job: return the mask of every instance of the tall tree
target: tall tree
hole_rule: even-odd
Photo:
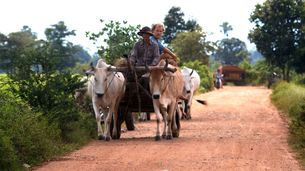
[[[75,50],[73,45],[71,42],[67,41],[67,37],[76,35],[74,30],[70,31],[63,21],[61,21],[56,24],[53,25],[45,30],[45,34],[47,38],[48,43],[50,47],[50,54],[53,58],[52,62],[55,62],[55,65],[58,70],[63,70],[68,67],[72,67],[74,66],[76,62],[74,58],[73,57],[74,52],[75,54]]]
[[[214,51],[212,43],[206,40],[206,34],[203,32],[199,30],[191,32],[183,32],[178,34],[176,38],[172,41],[171,45],[173,49],[179,58],[181,63],[197,60],[203,63],[204,64],[208,64],[209,52]]]
[[[222,28],[221,33],[222,31],[227,38],[228,36],[228,32],[233,30],[232,26],[228,24],[230,23],[227,22],[223,22],[222,25],[219,26]]]
[[[197,23],[197,21],[193,19],[186,22],[185,21],[183,17],[184,17],[184,13],[182,12],[180,7],[172,7],[169,11],[164,20],[165,30],[164,37],[164,42],[168,44],[176,37],[177,33],[183,32],[186,31],[193,31],[199,28],[200,27]]]
[[[225,38],[227,39],[222,39],[220,43],[219,42],[218,47],[214,56],[215,56],[215,59],[220,61],[223,64],[228,64],[237,65],[245,59],[249,59],[249,54],[246,47],[245,43],[240,40],[236,38],[229,38],[231,39]]]
[[[120,57],[124,54],[129,54],[133,47],[135,43],[139,38],[137,34],[138,30],[140,29],[140,25],[135,26],[129,25],[126,21],[120,22],[116,22],[111,20],[109,23],[105,23],[102,28],[98,33],[93,33],[87,32],[86,34],[89,39],[94,41],[96,44],[100,43],[99,39],[103,39],[102,43],[104,43],[99,46],[98,52],[101,57],[105,58],[108,63],[113,63],[116,59]],[[105,21],[101,20],[99,21],[102,23]]]
[[[290,72],[294,65],[295,60],[298,58],[298,53],[304,41],[305,37],[304,27],[305,25],[305,7],[304,0],[266,0],[263,5],[257,4],[253,12],[250,17],[251,22],[255,23],[254,28],[250,31],[249,36],[251,42],[256,44],[258,51],[265,57],[267,62],[280,68],[285,80],[289,80]]]
[[[31,32],[31,30],[28,26],[24,26],[20,32],[17,32],[11,33],[7,36],[3,35],[4,34],[0,35],[0,53],[1,65],[2,69],[11,73],[16,73],[25,74],[24,70],[18,69],[17,71],[16,67],[23,64],[24,67],[30,68],[31,66],[29,62],[28,58],[32,57],[36,55],[35,52],[32,48],[36,45],[36,38],[37,38],[35,33]],[[19,62],[15,61],[20,61],[20,64]]]
[[[83,47],[79,45],[75,45],[74,48],[74,54],[72,54],[72,58],[74,59],[76,63],[87,63],[91,60],[91,56],[90,55]]]

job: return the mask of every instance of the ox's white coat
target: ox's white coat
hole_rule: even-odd
[[[186,117],[191,117],[191,109],[193,97],[195,92],[199,89],[200,85],[200,77],[198,73],[194,70],[190,68],[186,67],[183,67],[181,71],[183,75],[184,79],[184,85],[183,92],[183,96],[187,98],[187,104],[184,103],[182,106],[184,112],[185,111],[184,108],[187,107],[188,109],[186,115]]]
[[[97,124],[98,128],[98,135],[100,139],[106,138],[105,139],[110,141],[110,125],[113,116],[114,122],[113,136],[117,136],[117,128],[116,121],[118,118],[118,110],[119,104],[125,92],[125,79],[122,73],[118,72],[108,71],[107,69],[109,66],[103,60],[99,60],[96,66],[93,71],[94,71],[94,76],[89,79],[88,90],[89,93],[92,98],[92,102],[95,114]],[[101,125],[101,121],[100,108],[102,111],[102,113],[106,114],[105,126],[104,133]]]

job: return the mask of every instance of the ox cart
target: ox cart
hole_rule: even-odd
[[[126,90],[124,96],[120,102],[118,111],[117,130],[117,138],[120,138],[121,132],[121,125],[125,120],[127,130],[134,130],[135,128],[132,113],[137,112],[142,112],[153,113],[154,111],[152,96],[150,92],[149,85],[149,72],[147,67],[141,66],[137,66],[132,69],[129,67],[116,67],[112,70],[122,72],[125,77],[126,81]],[[176,111],[174,115],[175,119],[171,126],[174,129],[176,129],[177,134],[172,136],[178,137],[180,129],[180,116],[176,109]],[[111,127],[111,135],[112,137],[113,121],[115,120],[112,120]],[[170,72],[175,72],[174,70]]]

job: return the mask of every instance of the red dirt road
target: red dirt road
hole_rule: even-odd
[[[269,98],[271,91],[262,87],[235,87],[225,86],[223,89],[196,96],[195,99],[204,99],[208,101],[208,106],[204,106],[194,101],[193,104],[192,119],[187,121],[182,121],[182,128],[180,133],[180,137],[172,140],[163,140],[156,142],[154,139],[156,124],[153,116],[150,122],[138,122],[136,125],[136,130],[123,133],[120,140],[112,140],[109,142],[94,140],[82,148],[58,159],[47,163],[35,170],[42,171],[64,171],[69,170],[78,171],[99,171],[103,170],[112,171],[135,170],[143,171],[147,170],[158,171],[163,171],[167,170],[172,171],[181,170],[185,171],[196,170],[221,170],[225,171],[232,170],[249,170],[258,171],[262,170],[287,171],[295,171],[300,170],[299,166],[287,144],[287,135],[288,131],[286,123],[283,121],[275,107],[271,105]]]

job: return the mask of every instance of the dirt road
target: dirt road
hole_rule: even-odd
[[[276,109],[271,104],[269,98],[271,91],[262,87],[231,87],[227,86],[222,89],[196,96],[197,99],[204,99],[208,101],[208,106],[204,106],[194,101],[192,115],[192,119],[188,121],[182,121],[182,128],[179,138],[172,140],[162,140],[158,142],[154,141],[154,137],[156,126],[155,120],[147,122],[141,122],[136,124],[136,131],[124,132],[120,140],[111,140],[110,142],[100,141],[93,141],[79,150],[62,157],[54,161],[45,164],[36,170],[43,171],[55,170],[58,171],[65,170],[82,171],[86,170],[95,171],[105,170],[110,171],[136,170],[143,171],[147,170],[158,171],[163,171],[167,170],[174,171],[181,170],[185,171],[198,170],[222,170],[226,171],[231,170],[249,170],[258,171],[262,170],[287,171],[295,171],[300,170],[299,166],[287,144],[287,126],[280,116]]]

